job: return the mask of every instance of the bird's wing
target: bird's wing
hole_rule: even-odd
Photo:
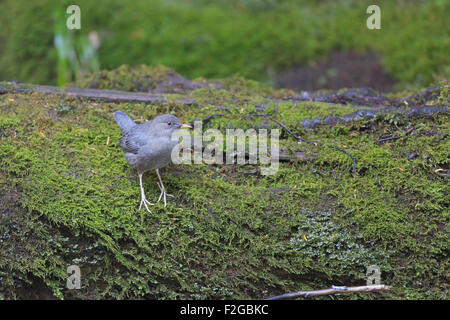
[[[125,153],[132,153],[137,154],[142,146],[146,144],[146,142],[143,138],[142,136],[137,135],[133,132],[129,132],[124,134],[123,135],[119,140],[119,145]]]
[[[149,142],[148,136],[144,132],[146,126],[148,126],[149,122],[134,127],[130,130],[122,135],[122,136],[119,140],[119,145],[125,153],[132,153],[137,154],[141,148]]]

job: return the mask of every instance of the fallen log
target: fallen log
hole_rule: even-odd
[[[31,92],[35,92],[47,94],[52,94],[82,98],[95,101],[100,101],[117,103],[130,102],[152,104],[161,104],[165,103],[169,100],[166,95],[151,94],[121,91],[113,90],[78,88],[55,87],[46,85],[37,85],[23,84],[16,82],[4,82],[0,84],[0,93],[15,92],[22,93]],[[179,99],[174,102],[190,105],[196,102],[192,99]]]

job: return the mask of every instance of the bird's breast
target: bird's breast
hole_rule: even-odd
[[[156,139],[153,141],[149,141],[149,143],[145,145],[140,148],[137,154],[130,153],[125,155],[127,162],[133,167],[141,171],[145,171],[159,168],[163,167],[167,165],[171,162],[171,156],[173,148],[178,143],[167,139]]]

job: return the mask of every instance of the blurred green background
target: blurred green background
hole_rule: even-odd
[[[93,31],[101,41],[98,51],[91,50],[92,58],[83,72],[114,68],[123,64],[136,65],[143,64],[154,65],[163,64],[190,78],[220,78],[237,75],[299,90],[304,89],[365,85],[386,90],[398,90],[428,86],[450,76],[450,0],[406,1],[381,1],[349,0],[336,1],[288,0],[238,0],[224,1],[193,0],[75,1],[47,0],[36,1],[14,0],[0,0],[0,80],[12,80],[40,84],[60,84],[65,82],[60,73],[65,64],[57,61],[61,58],[53,40],[58,30],[57,14],[73,3],[81,7],[81,30],[70,32],[75,40],[72,44],[80,57],[91,48],[82,45]],[[371,3],[381,6],[381,30],[370,30],[366,28],[367,8]],[[76,73],[65,75],[68,80],[76,78]],[[357,78],[345,79],[360,74]]]

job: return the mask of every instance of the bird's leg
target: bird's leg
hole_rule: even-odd
[[[158,185],[161,191],[161,193],[159,197],[158,202],[163,198],[164,202],[164,207],[166,207],[166,198],[167,196],[171,197],[175,197],[174,196],[165,192],[165,188],[162,181],[161,177],[159,173],[159,169],[156,169],[156,171],[159,181]]]
[[[151,211],[148,207],[148,205],[153,205],[153,203],[149,202],[146,198],[142,182],[143,173],[139,173],[140,188],[141,192],[141,200],[139,208],[140,211],[142,207],[142,205],[143,203],[145,207],[148,212],[151,213]]]

